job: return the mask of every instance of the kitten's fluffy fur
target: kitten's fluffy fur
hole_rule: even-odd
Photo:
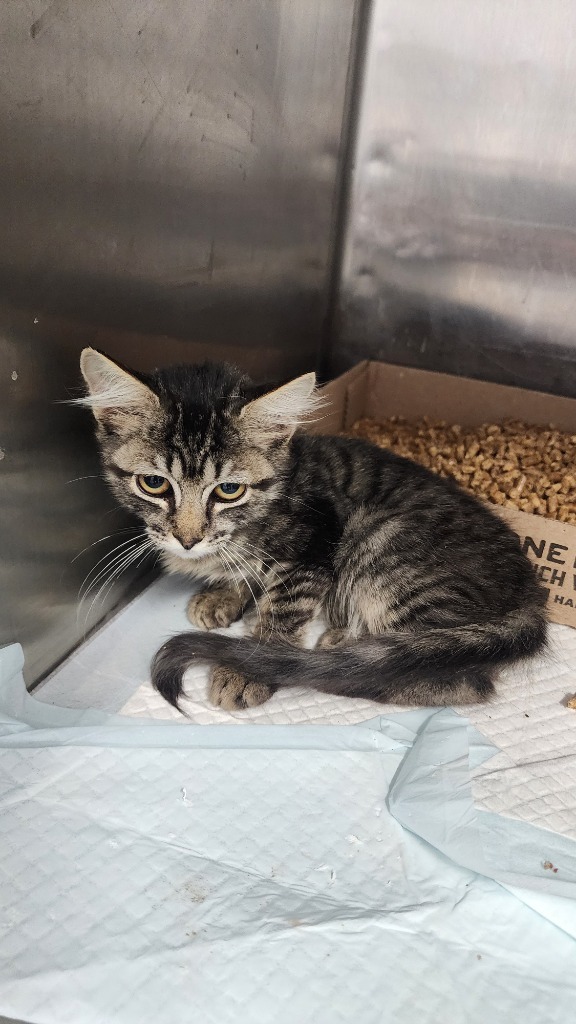
[[[81,364],[93,410],[107,479],[120,502],[141,518],[167,569],[202,578],[207,587],[188,604],[190,621],[204,629],[226,626],[251,609],[254,636],[242,639],[196,631],[173,636],[159,651],[153,665],[153,683],[165,698],[178,707],[185,670],[195,661],[213,663],[210,700],[228,710],[262,703],[279,687],[307,684],[325,692],[404,704],[437,705],[487,700],[493,692],[492,678],[498,667],[537,653],[546,643],[545,594],[513,531],[479,501],[417,464],[358,440],[306,435],[295,428],[314,407],[314,378],[311,373],[274,391],[259,387],[229,365],[176,366],[147,376],[128,371],[94,350],[86,349]],[[300,647],[305,627],[323,609],[330,626],[313,652]],[[166,478],[171,489],[159,498],[145,497],[139,488],[138,474]],[[218,501],[214,489],[220,483],[241,484],[245,489],[237,501]]]

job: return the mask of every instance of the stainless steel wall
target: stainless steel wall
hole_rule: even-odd
[[[262,378],[295,373],[314,365],[326,308],[341,135],[355,7],[354,0],[46,0],[4,0],[0,6],[0,477],[0,642],[20,640],[26,649],[28,679],[34,680],[71,648],[83,632],[86,608],[76,622],[77,589],[85,573],[124,533],[72,561],[81,549],[122,526],[99,478],[76,480],[97,473],[86,414],[54,403],[77,392],[79,350],[89,342],[142,369],[165,362],[210,356],[232,358]],[[93,611],[88,626],[120,597],[118,588]]]
[[[341,369],[367,356],[576,396],[576,7],[566,0],[373,0],[366,38],[338,299],[334,317],[333,370]]]

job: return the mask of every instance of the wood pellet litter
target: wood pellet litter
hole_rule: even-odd
[[[445,477],[451,476],[462,486],[481,498],[506,507],[570,523],[576,523],[576,434],[563,433],[551,427],[531,426],[519,421],[505,421],[501,424],[484,424],[478,427],[463,427],[423,418],[410,421],[400,417],[390,417],[379,422],[364,418],[351,426],[350,435],[370,441],[416,461]]]

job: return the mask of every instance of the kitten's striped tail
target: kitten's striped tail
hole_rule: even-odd
[[[171,705],[178,707],[183,693],[183,674],[194,663],[207,662],[233,669],[252,682],[263,683],[275,688],[308,685],[320,691],[381,702],[426,706],[468,703],[487,700],[494,692],[491,676],[498,667],[538,654],[546,645],[546,621],[542,607],[532,606],[511,612],[497,621],[410,633],[391,631],[381,635],[366,637],[347,645],[331,649],[304,650],[275,639],[265,642],[250,637],[242,638],[197,631],[181,633],[168,640],[157,653],[152,666],[152,684]]]

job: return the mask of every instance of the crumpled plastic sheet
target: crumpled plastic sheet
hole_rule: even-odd
[[[576,992],[576,843],[566,837],[474,808],[469,773],[496,751],[466,720],[449,710],[427,710],[384,716],[359,726],[209,726],[177,725],[54,707],[34,700],[24,689],[20,648],[0,650],[0,797],[2,814],[0,964],[0,1013],[36,1024],[186,1024],[194,1019],[206,1024],[342,1024],[358,1020],[365,1024],[493,1024],[564,1024],[573,1018]]]

